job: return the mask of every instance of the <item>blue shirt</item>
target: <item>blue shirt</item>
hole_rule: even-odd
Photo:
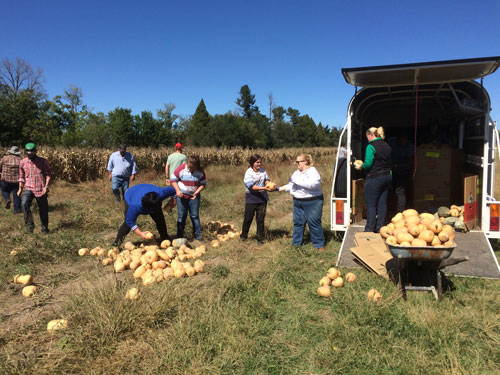
[[[133,175],[137,174],[137,168],[136,163],[134,157],[130,153],[126,152],[124,156],[122,157],[119,151],[112,153],[108,162],[107,170],[112,172],[112,176],[129,177]]]
[[[137,217],[142,214],[151,214],[151,211],[142,207],[142,199],[148,192],[156,192],[162,201],[169,197],[176,195],[175,189],[171,186],[163,188],[152,184],[137,184],[128,189],[125,194],[124,198],[128,206],[125,220],[127,224],[131,229],[133,231],[138,228],[136,221]]]

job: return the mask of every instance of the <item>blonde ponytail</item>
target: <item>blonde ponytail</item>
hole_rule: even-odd
[[[379,128],[373,127],[372,127],[368,129],[366,133],[374,135],[375,137],[385,139],[385,135],[383,127],[377,127]]]
[[[306,162],[306,163],[308,166],[312,166],[314,163],[313,164],[313,159],[311,155],[309,154],[300,154],[299,156],[303,158]]]

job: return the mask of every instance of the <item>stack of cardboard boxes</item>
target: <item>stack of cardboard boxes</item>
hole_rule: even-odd
[[[454,149],[446,145],[431,144],[418,146],[416,156],[416,173],[412,185],[412,207],[420,212],[436,212],[440,206],[449,206],[461,201],[460,192],[457,188],[461,184],[460,180],[464,157],[461,150]]]

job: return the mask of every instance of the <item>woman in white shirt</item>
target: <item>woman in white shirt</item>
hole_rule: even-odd
[[[279,188],[280,191],[289,191],[293,197],[293,220],[294,224],[292,246],[298,246],[302,245],[306,222],[309,228],[312,244],[320,251],[324,251],[325,241],[321,222],[322,218],[323,194],[321,187],[321,178],[313,163],[311,155],[299,154],[296,159],[297,170],[292,174],[288,184]]]

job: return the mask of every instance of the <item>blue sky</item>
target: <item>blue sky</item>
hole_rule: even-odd
[[[355,90],[342,77],[340,68],[494,56],[500,55],[500,32],[498,26],[500,14],[500,1],[403,1],[292,1],[206,1],[52,1],[1,0],[4,17],[0,25],[0,59],[22,57],[32,65],[43,69],[48,97],[62,94],[71,83],[83,89],[85,103],[94,111],[107,112],[117,107],[131,108],[134,114],[148,109],[154,113],[166,103],[176,104],[175,114],[192,115],[202,97],[211,115],[237,109],[235,102],[242,85],[247,84],[256,96],[257,104],[263,113],[269,113],[268,94],[272,94],[277,105],[296,108],[303,114],[308,114],[317,122],[339,127],[345,124],[347,105]],[[485,79],[484,84],[491,96],[494,119],[500,120],[500,70]]]

